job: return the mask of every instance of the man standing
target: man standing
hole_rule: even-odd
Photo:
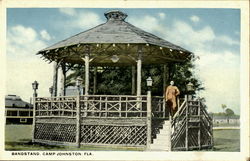
[[[170,109],[170,113],[173,118],[174,115],[177,111],[177,105],[176,101],[177,102],[176,98],[180,93],[179,89],[175,86],[174,85],[174,81],[171,81],[169,86],[166,89],[165,98],[167,102],[167,107],[171,108]]]

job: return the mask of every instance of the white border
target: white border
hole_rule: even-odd
[[[124,1],[119,0],[115,1],[111,0],[107,1],[101,0],[84,1],[80,0],[4,0],[0,1],[1,13],[1,25],[0,29],[1,33],[6,33],[6,8],[20,8],[25,7],[30,8],[34,7],[45,8],[72,7],[81,8],[234,8],[241,9],[241,77],[240,75],[241,90],[241,152],[126,152],[98,151],[90,152],[94,155],[89,156],[85,155],[80,157],[64,156],[65,157],[46,156],[40,155],[39,157],[27,156],[12,156],[10,151],[4,151],[4,125],[5,121],[4,116],[4,97],[6,89],[5,88],[5,79],[0,79],[0,99],[1,97],[0,104],[1,107],[0,112],[1,115],[0,120],[1,124],[0,143],[0,160],[59,160],[57,159],[64,160],[214,160],[248,160],[249,154],[249,76],[249,2],[246,0],[224,1],[164,1],[154,0],[156,1],[148,0],[122,0]],[[5,34],[0,34],[1,57],[0,61],[1,73],[1,78],[5,78],[6,70],[6,60],[5,50],[6,39]],[[39,152],[43,154],[43,151]]]

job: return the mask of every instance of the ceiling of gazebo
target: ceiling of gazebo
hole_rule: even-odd
[[[135,64],[138,57],[138,53],[141,53],[142,59],[143,64],[163,64],[169,62],[182,62],[192,57],[192,53],[180,47],[162,39],[154,35],[144,31],[132,25],[125,21],[127,15],[119,11],[111,11],[104,14],[108,20],[106,23],[102,24],[91,29],[68,38],[38,52],[40,54],[47,60],[52,61],[61,61],[74,64],[84,64],[84,58],[83,60],[87,48],[90,56],[90,65],[95,66],[101,66],[105,65],[114,66],[121,66]],[[111,58],[115,55],[120,59],[116,63],[112,62]]]

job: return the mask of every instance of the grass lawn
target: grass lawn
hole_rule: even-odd
[[[214,137],[214,151],[220,151],[239,152],[240,150],[240,130],[238,129],[234,130],[215,130],[213,131]]]
[[[103,147],[97,146],[81,146],[81,148],[79,148],[72,146],[58,146],[39,144],[34,144],[31,142],[32,136],[32,126],[30,125],[7,125],[5,129],[5,149],[8,150],[59,150],[63,151],[72,150],[96,150],[117,151],[141,151],[145,150],[143,148],[127,147],[112,147],[114,148],[109,147],[101,146]],[[214,151],[240,151],[240,130],[214,130]]]

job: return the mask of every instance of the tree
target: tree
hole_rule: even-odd
[[[131,90],[132,82],[131,84],[132,74],[132,70],[130,65],[126,67],[102,67],[102,70],[97,70],[97,94],[108,94],[112,95],[125,94],[131,94]],[[173,64],[168,65],[170,66],[168,78],[167,83],[168,84],[170,80],[174,80],[176,85],[177,85],[181,92],[181,98],[186,92],[186,85],[189,81],[193,83],[196,90],[203,90],[202,84],[200,80],[194,76],[194,75],[191,71],[194,67],[193,63],[194,59],[183,63]],[[142,94],[146,94],[147,88],[146,84],[146,80],[150,75],[153,80],[152,95],[163,95],[163,65],[143,65],[142,72],[142,83],[141,81],[142,91],[141,89]],[[68,76],[67,75],[66,81],[67,85],[74,85],[75,79],[80,75],[84,80],[84,66],[77,65],[72,69],[72,73]],[[92,90],[93,70],[94,69],[90,68],[90,94]]]
[[[221,104],[221,106],[223,110],[224,114],[225,112],[226,107],[227,109],[227,105],[223,104]]]
[[[229,120],[230,116],[233,116],[234,115],[234,111],[232,109],[228,108],[225,110],[225,114],[227,117],[227,121],[229,124]]]

